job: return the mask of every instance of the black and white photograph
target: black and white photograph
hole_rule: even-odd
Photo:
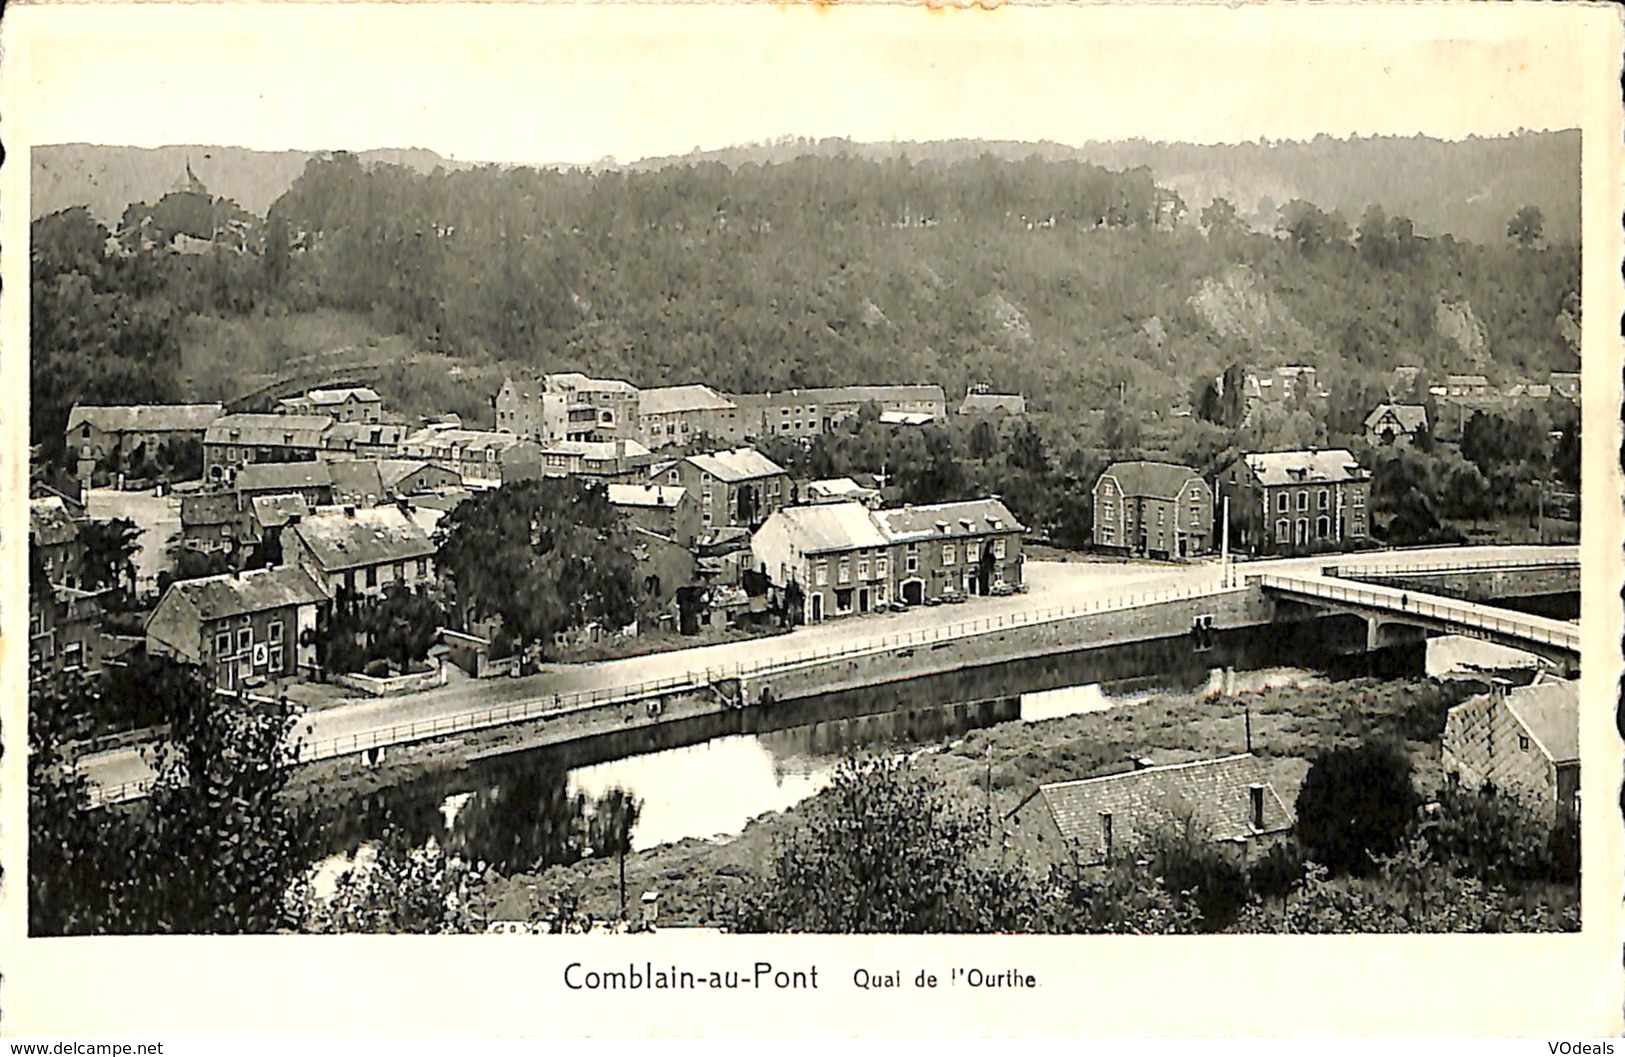
[[[1615,214],[1620,172],[1590,170],[1591,137],[1619,126],[1585,117],[1583,18],[1526,47],[1503,16],[1412,24],[1333,8],[1322,22],[1283,10],[661,8],[396,6],[282,14],[274,4],[188,13],[120,8],[57,33],[43,8],[11,13],[10,99],[38,100],[6,168],[7,435],[28,502],[8,504],[7,567],[27,576],[26,689],[13,664],[7,707],[8,820],[26,821],[26,851],[5,864],[18,931],[63,958],[62,937],[476,935],[504,957],[544,957],[555,993],[645,986],[689,941],[766,951],[766,937],[1213,937],[1617,932],[1619,877],[1594,882],[1581,828],[1618,830],[1620,753],[1610,725],[1619,665],[1619,335],[1583,294],[1619,264],[1584,239],[1582,198]],[[909,987],[915,962],[779,958],[773,987],[862,994]],[[1040,961],[963,957],[981,987],[1058,989]],[[73,56],[102,89],[57,97]]]

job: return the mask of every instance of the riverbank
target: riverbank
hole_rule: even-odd
[[[949,744],[920,752],[919,764],[942,784],[946,801],[966,813],[985,811],[991,766],[993,810],[1002,817],[1041,784],[1102,775],[1127,769],[1134,759],[1149,757],[1161,765],[1245,751],[1250,721],[1253,752],[1268,761],[1270,780],[1284,800],[1292,804],[1312,758],[1338,745],[1353,745],[1369,737],[1396,736],[1407,742],[1423,790],[1440,785],[1439,740],[1448,708],[1485,687],[1471,680],[1358,680],[1272,689],[1230,697],[1199,698],[1181,694],[1157,694],[1111,710],[1033,722],[1011,721],[973,732]],[[741,894],[759,884],[778,842],[808,814],[815,797],[788,810],[760,816],[729,842],[684,840],[627,856],[626,887],[633,902],[645,891],[659,891],[661,919],[670,923],[721,925]],[[557,892],[572,891],[588,914],[612,918],[619,908],[617,863],[600,859],[496,880],[486,887],[486,916],[493,920],[527,920],[542,913]]]

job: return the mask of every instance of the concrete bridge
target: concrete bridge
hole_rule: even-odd
[[[1577,546],[1547,547],[1545,553],[1517,553],[1485,559],[1467,560],[1434,557],[1428,560],[1373,563],[1355,560],[1322,567],[1321,572],[1326,576],[1478,602],[1486,602],[1577,593],[1580,589],[1580,560]]]
[[[1577,624],[1470,601],[1388,585],[1302,573],[1269,573],[1249,579],[1275,599],[1365,616],[1369,625],[1369,645],[1373,648],[1388,644],[1387,628],[1392,625],[1421,629],[1426,632],[1474,637],[1529,652],[1550,661],[1569,676],[1579,671],[1580,629]]]

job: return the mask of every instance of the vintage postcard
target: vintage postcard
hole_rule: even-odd
[[[31,1038],[331,1035],[1615,1035],[1622,1024],[1621,683],[1621,16],[1611,4],[1013,5],[38,3],[8,8],[1,33],[4,432],[4,1034]]]

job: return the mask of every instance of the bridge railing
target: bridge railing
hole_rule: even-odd
[[[843,646],[809,650],[752,663],[693,670],[669,677],[635,684],[547,694],[482,708],[399,723],[357,734],[305,740],[300,749],[300,762],[308,762],[519,722],[560,719],[606,705],[642,701],[666,693],[701,690],[724,681],[784,673],[844,659],[855,659],[891,650],[932,645],[1008,629],[1018,629],[1090,615],[1247,590],[1243,587],[1224,588],[1213,585],[1194,585],[1190,587],[1128,592],[1120,596],[1091,599],[1083,603],[992,615],[945,625],[878,636]],[[141,795],[150,787],[150,781],[125,783],[95,791],[99,803]]]
[[[1255,578],[1263,587],[1287,591],[1322,600],[1347,603],[1398,613],[1430,618],[1467,634],[1481,637],[1484,632],[1496,632],[1506,636],[1564,649],[1578,650],[1578,627],[1546,618],[1395,588],[1358,585],[1352,582],[1305,578],[1279,574],[1265,574]]]
[[[1580,563],[1577,555],[1573,557],[1552,557],[1520,562],[1510,562],[1505,560],[1457,561],[1446,563],[1368,564],[1348,563],[1324,566],[1322,570],[1326,576],[1337,577],[1436,574],[1469,573],[1491,571],[1521,572],[1534,570],[1579,568]]]

